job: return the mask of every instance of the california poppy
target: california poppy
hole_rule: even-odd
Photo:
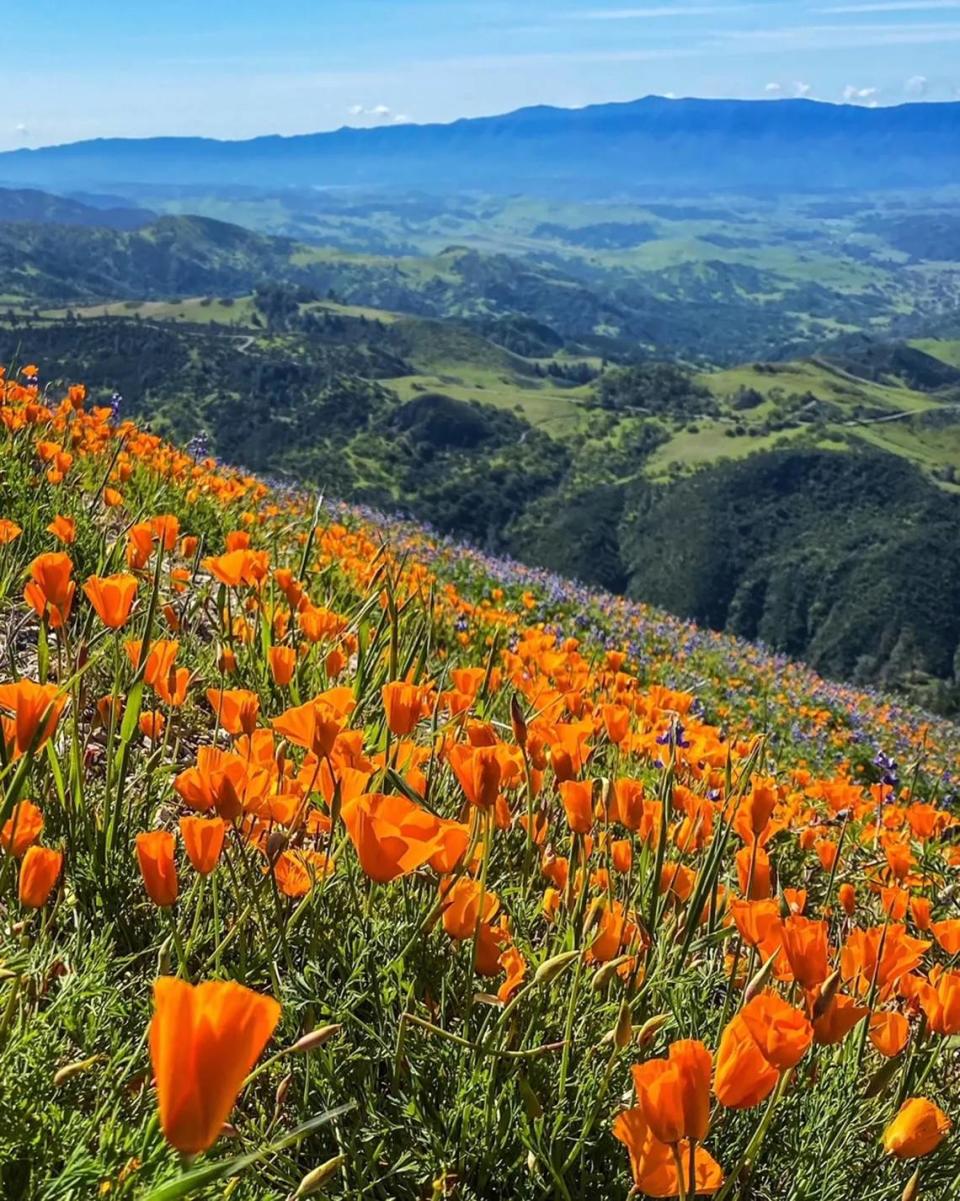
[[[275,646],[270,648],[268,655],[269,665],[274,682],[279,688],[289,685],[295,671],[297,660],[296,651],[291,647]]]
[[[21,858],[32,844],[39,838],[44,826],[44,819],[38,807],[27,799],[14,806],[11,815],[0,830],[0,848],[15,858]]]
[[[932,1030],[943,1036],[950,1036],[960,1034],[960,972],[935,969],[930,976],[930,982],[921,986],[919,992],[919,1000]]]
[[[219,860],[223,845],[227,824],[220,818],[207,819],[195,816],[185,816],[180,818],[179,827],[187,855],[194,869],[202,876],[209,875],[215,868]]]
[[[442,847],[437,818],[401,795],[365,794],[343,806],[343,820],[365,873],[373,880],[384,883],[413,871],[428,861]]]
[[[812,1026],[804,1014],[791,1006],[771,990],[766,990],[746,1004],[738,1015],[754,1039],[762,1054],[769,1064],[780,1071],[792,1068],[807,1053],[813,1038]]]
[[[178,885],[175,862],[175,839],[172,833],[159,830],[137,834],[136,839],[136,850],[140,869],[147,892],[156,905],[163,907],[174,905],[178,895]]]
[[[410,683],[396,681],[384,685],[381,691],[388,726],[392,734],[397,737],[405,737],[411,733],[424,714],[426,695],[426,690],[421,686]]]
[[[65,694],[60,693],[56,685],[51,684],[41,685],[27,679],[22,679],[15,684],[0,684],[0,708],[14,715],[14,747],[17,754],[24,754],[32,747],[37,750],[54,732],[67,699]]]
[[[93,606],[104,625],[111,629],[118,629],[124,625],[128,619],[136,593],[137,585],[136,578],[130,574],[122,573],[104,577],[90,576],[83,587],[83,591]]]
[[[574,833],[589,834],[593,823],[593,783],[589,781],[579,781],[569,780],[561,783],[559,789],[569,827]]]
[[[161,977],[154,983],[154,1013],[149,1032],[151,1059],[156,1085],[161,1128],[167,1141],[184,1155],[197,1155],[214,1144],[235,1102],[243,1082],[270,1039],[282,1013],[276,1000],[256,993],[235,982],[208,982],[195,986],[173,977]]]
[[[63,852],[33,845],[27,849],[21,862],[19,884],[19,900],[23,906],[31,908],[42,908],[46,903],[59,877],[62,868]]]
[[[477,746],[462,743],[452,746],[447,754],[447,758],[462,789],[470,804],[482,808],[490,808],[495,804],[499,792],[502,769],[496,746]]]
[[[790,916],[782,922],[781,931],[783,951],[788,961],[795,980],[806,990],[810,990],[823,983],[829,975],[827,932],[826,922],[796,916]]]
[[[76,538],[76,523],[74,518],[65,515],[57,514],[45,529],[66,545],[72,544]]]
[[[925,1156],[937,1148],[951,1128],[951,1121],[940,1108],[926,1098],[911,1098],[905,1101],[894,1118],[886,1128],[882,1137],[882,1143],[886,1152],[898,1158],[915,1158]]]
[[[674,1149],[656,1138],[647,1121],[644,1110],[640,1105],[619,1114],[613,1124],[613,1135],[627,1146],[630,1158],[631,1170],[637,1191],[648,1197],[661,1198],[677,1197],[680,1193],[680,1179],[676,1163],[677,1157],[685,1167],[689,1161],[689,1149],[687,1144],[682,1142]],[[694,1187],[685,1190],[688,1196],[716,1193],[722,1186],[724,1181],[722,1169],[704,1147],[697,1145],[694,1150]]]
[[[208,689],[206,694],[208,702],[216,717],[219,725],[231,735],[250,734],[256,727],[260,706],[260,700],[256,693],[245,689]]]
[[[631,1068],[638,1099],[648,1124],[657,1139],[668,1144],[675,1144],[684,1139],[704,1140],[709,1127],[712,1056],[703,1043],[695,1040],[681,1040],[670,1045],[667,1059],[652,1059]]]
[[[30,578],[24,589],[24,599],[41,618],[46,618],[53,630],[63,626],[69,618],[75,593],[75,584],[71,579],[73,564],[69,556],[61,552],[53,552],[39,555],[30,565]]]
[[[330,704],[320,699],[315,699],[303,705],[288,709],[278,717],[271,719],[271,724],[276,731],[295,745],[303,747],[319,757],[330,756],[335,741],[343,726],[343,721]]]
[[[752,1108],[761,1103],[773,1090],[779,1078],[779,1073],[762,1053],[741,1013],[734,1016],[723,1031],[716,1055],[714,1081],[714,1093],[721,1104],[728,1108],[743,1109]]]

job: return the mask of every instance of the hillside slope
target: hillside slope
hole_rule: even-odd
[[[958,827],[960,728],[880,694],[830,684],[792,661],[641,605],[473,551],[416,525],[272,485],[165,442],[87,400],[82,386],[42,388],[33,365],[0,380],[0,1043],[0,1195],[21,1201],[108,1197],[121,1201],[288,1201],[299,1193],[392,1198],[618,1201],[629,1193],[677,1196],[690,1159],[699,1186],[729,1198],[748,1161],[756,1197],[834,1200],[903,1194],[920,1156],[925,1194],[948,1199],[960,1188],[960,1085],[955,1074]]]

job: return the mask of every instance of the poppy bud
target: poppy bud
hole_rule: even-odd
[[[603,963],[594,975],[591,988],[601,993],[623,963],[630,961],[631,955],[622,955],[616,958]]]
[[[308,1053],[323,1045],[342,1030],[342,1024],[329,1024],[320,1027],[302,1036],[289,1048],[288,1053]]]
[[[275,1098],[275,1111],[279,1112],[282,1108],[284,1104],[288,1093],[293,1081],[293,1075],[288,1073],[281,1081],[276,1089]]]
[[[527,739],[527,726],[517,697],[513,694],[510,705],[511,721],[515,742],[523,749],[525,748]]]
[[[920,1194],[919,1183],[920,1185],[920,1170],[918,1166],[903,1190],[901,1201],[916,1201]]]
[[[630,1042],[633,1034],[632,1019],[632,1014],[629,1004],[624,1000],[621,1004],[616,1025],[613,1032],[613,1040],[617,1049],[624,1049]]]
[[[837,969],[827,979],[822,986],[813,1010],[813,1018],[814,1022],[820,1019],[829,1009],[836,995],[840,985],[841,979],[841,972]]]
[[[660,1014],[647,1019],[638,1031],[637,1040],[640,1047],[644,1047],[651,1043],[656,1036],[671,1020],[671,1014]]]
[[[266,849],[268,861],[273,865],[285,850],[287,846],[288,838],[286,832],[275,828],[270,834],[267,840]]]
[[[773,966],[779,952],[779,947],[764,963],[747,985],[744,991],[744,999],[745,1003],[750,1001],[762,991],[768,982],[773,970]]]
[[[534,983],[538,985],[549,985],[572,963],[581,956],[581,952],[577,950],[558,954],[543,962],[537,969],[534,975]]]
[[[345,1162],[346,1156],[339,1155],[326,1162],[307,1174],[301,1181],[293,1195],[294,1201],[314,1195],[322,1190],[329,1181]]]

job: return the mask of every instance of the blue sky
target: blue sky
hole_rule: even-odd
[[[47,144],[100,136],[199,135],[234,138],[406,121],[446,121],[539,103],[576,106],[650,94],[771,98],[800,95],[867,105],[960,98],[960,0],[561,0],[163,0],[162,4],[97,0],[3,0],[6,60],[19,65],[0,105],[0,148]]]

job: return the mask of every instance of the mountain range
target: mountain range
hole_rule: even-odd
[[[100,139],[38,149],[21,149],[0,155],[0,184],[53,188],[107,188],[125,184],[236,185],[284,187],[419,189],[448,193],[459,189],[576,197],[740,191],[773,193],[952,185],[960,178],[960,103],[927,103],[877,108],[796,101],[671,100],[651,96],[636,101],[571,109],[537,106],[504,115],[460,120],[449,124],[410,125],[231,141],[197,138]]]

